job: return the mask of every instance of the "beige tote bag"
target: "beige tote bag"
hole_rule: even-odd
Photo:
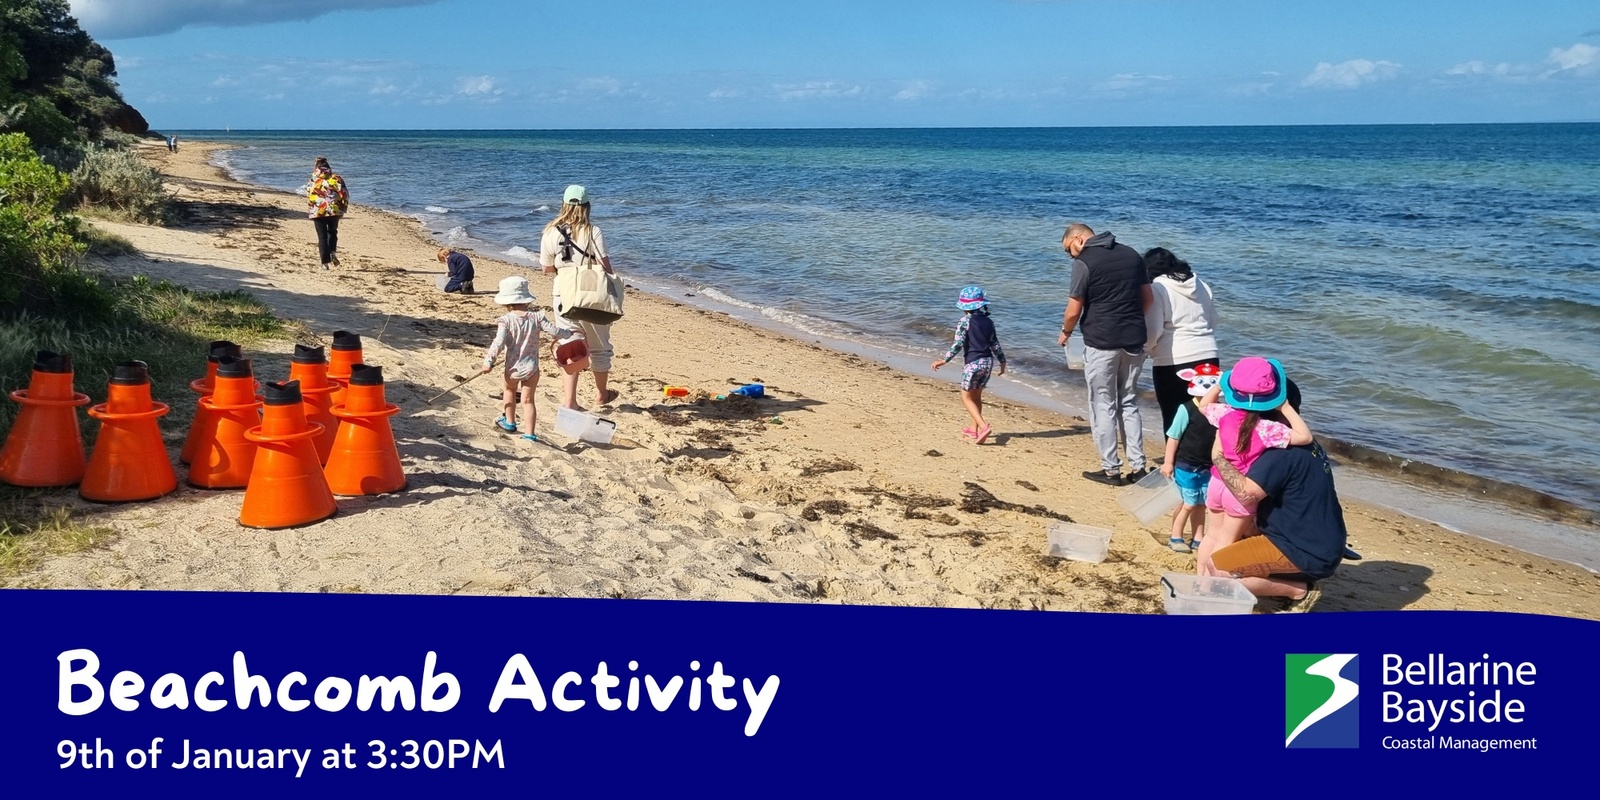
[[[578,266],[559,266],[554,288],[559,300],[554,310],[560,317],[595,324],[610,324],[623,316],[623,283],[616,275],[607,273],[601,263],[585,249],[576,246],[564,226],[559,231],[566,242],[582,254]]]

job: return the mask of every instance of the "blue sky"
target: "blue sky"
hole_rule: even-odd
[[[539,0],[71,0],[83,26],[115,54],[124,95],[157,129],[586,128],[1017,126],[1504,122],[1600,120],[1600,4],[1592,0],[1383,0],[1098,0],[740,0],[543,2]]]

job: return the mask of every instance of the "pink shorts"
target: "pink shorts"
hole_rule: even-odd
[[[1206,497],[1206,506],[1208,510],[1221,512],[1232,517],[1252,517],[1256,514],[1253,507],[1248,508],[1242,505],[1219,477],[1212,475],[1212,479],[1207,486]]]

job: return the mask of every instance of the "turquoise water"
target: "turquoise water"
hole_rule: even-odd
[[[1066,260],[1058,244],[1066,222],[1080,219],[1139,249],[1163,245],[1190,261],[1216,294],[1225,362],[1253,353],[1279,357],[1305,390],[1307,420],[1321,432],[1408,458],[1518,484],[1600,511],[1600,293],[1600,124],[1207,128],[481,132],[193,132],[193,138],[241,144],[225,158],[241,178],[288,190],[300,186],[315,155],[326,155],[351,184],[355,201],[414,215],[442,241],[527,263],[567,183],[585,183],[620,270],[659,285],[678,286],[751,307],[790,326],[932,355],[960,317],[952,303],[960,286],[978,282],[989,292],[1002,342],[1022,378],[1042,387],[1071,387],[1055,338],[1065,300]]]

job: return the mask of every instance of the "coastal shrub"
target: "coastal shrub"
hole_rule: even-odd
[[[77,274],[77,262],[85,246],[78,240],[79,220],[60,211],[70,186],[67,177],[43,162],[33,150],[26,136],[19,134],[0,134],[0,312],[21,307],[45,308],[57,305],[53,292],[58,289],[82,295],[83,282]]]
[[[70,175],[74,197],[80,205],[96,209],[116,218],[148,223],[159,223],[165,221],[169,199],[159,173],[145,163],[131,150],[113,149],[92,145],[86,148],[81,159]]]

